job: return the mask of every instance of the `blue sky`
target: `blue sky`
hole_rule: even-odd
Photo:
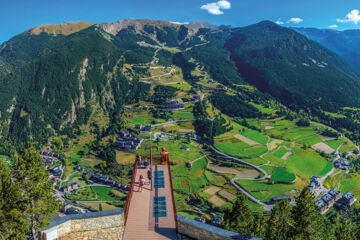
[[[97,22],[95,23],[111,22],[126,18],[141,19],[155,19],[182,22],[189,22],[197,20],[210,22],[217,25],[224,24],[236,26],[246,26],[264,20],[277,21],[285,26],[294,26],[326,28],[332,27],[338,30],[360,28],[360,18],[358,8],[360,11],[360,2],[353,0],[343,0],[339,1],[331,0],[234,0],[180,0],[98,0],[0,0],[0,43],[34,26],[46,24],[58,24],[64,22],[81,21]]]

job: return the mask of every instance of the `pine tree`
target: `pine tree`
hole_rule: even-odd
[[[291,217],[291,207],[288,201],[281,201],[274,206],[271,212],[271,214],[267,222],[267,224],[265,238],[271,240],[284,240],[289,239],[289,234],[291,229],[293,225],[293,221]]]
[[[251,234],[252,236],[261,237],[261,238],[265,237],[266,227],[266,220],[262,212],[260,212],[254,216],[254,220],[251,227]]]
[[[336,239],[341,240],[345,240],[360,239],[358,238],[354,238],[354,234],[355,236],[357,230],[353,229],[352,222],[346,219],[342,219],[336,223],[335,226],[335,232],[334,234]],[[355,233],[352,231],[355,230]]]
[[[239,232],[239,233],[251,235],[251,226],[253,222],[253,217],[251,212],[246,202],[247,198],[244,194],[239,194],[236,201],[233,206],[232,209],[228,209],[225,211],[224,218],[224,225],[226,229],[233,231]]]
[[[49,175],[41,161],[42,160],[39,154],[31,144],[27,144],[27,146],[16,160],[16,163],[14,167],[14,177],[19,188],[21,188],[21,197],[24,204],[24,213],[30,227],[32,238],[37,239],[38,230],[48,225],[51,218],[54,217],[59,209],[59,205],[55,200],[55,198],[52,192],[52,186],[49,181]]]
[[[19,186],[12,180],[12,176],[8,166],[4,162],[0,161],[0,239],[4,240],[7,239],[25,239],[25,236],[28,231],[27,225],[24,213],[22,209],[23,205],[21,201],[21,194]]]
[[[360,239],[360,213],[356,220],[354,224],[354,228],[355,232],[354,230],[355,239]]]
[[[314,198],[308,187],[305,187],[296,199],[296,206],[293,207],[292,212],[292,217],[294,221],[294,225],[292,229],[291,234],[292,238],[299,239],[308,240],[317,239],[321,239],[324,234],[324,224],[323,219],[320,213],[317,209],[317,207],[315,203]]]

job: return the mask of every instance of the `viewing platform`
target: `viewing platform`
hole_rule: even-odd
[[[177,224],[176,209],[174,203],[173,191],[168,157],[166,156],[166,160],[160,163],[160,156],[153,158],[150,152],[150,163],[148,168],[138,166],[137,161],[134,164],[134,169],[130,188],[125,207],[125,228],[123,240],[140,239],[177,239]],[[146,181],[141,192],[139,190],[139,181],[141,174],[145,179]]]

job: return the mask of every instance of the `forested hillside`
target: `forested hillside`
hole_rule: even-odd
[[[124,20],[118,22],[99,25],[79,23],[69,29],[69,25],[37,27],[13,38],[1,45],[0,56],[1,79],[0,96],[0,117],[10,125],[10,132],[20,140],[35,139],[45,141],[51,134],[62,133],[71,134],[71,126],[85,123],[95,108],[100,107],[107,115],[120,110],[124,104],[133,103],[150,96],[150,86],[147,82],[138,80],[147,76],[146,67],[149,62],[158,61],[161,66],[175,65],[181,68],[183,79],[194,85],[200,78],[193,72],[200,67],[209,74],[208,77],[232,89],[237,89],[240,84],[250,84],[256,87],[262,95],[270,95],[293,110],[310,109],[309,114],[323,110],[336,112],[343,106],[359,107],[360,83],[356,72],[350,64],[325,48],[290,29],[281,27],[271,22],[267,21],[243,28],[199,28],[207,24],[192,24],[182,25],[161,21],[139,20]],[[212,99],[215,105],[225,104],[220,95],[215,95]],[[224,99],[236,104],[240,101],[223,94]],[[238,106],[245,111],[243,103]],[[230,108],[225,112],[230,113]],[[226,104],[222,108],[227,109]]]

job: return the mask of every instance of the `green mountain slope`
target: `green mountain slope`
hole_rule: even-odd
[[[190,55],[205,63],[215,61],[221,56],[219,45],[212,50],[214,39],[218,39],[217,43],[223,43],[228,52],[223,55],[223,59],[230,57],[235,64],[239,73],[242,78],[264,92],[269,93],[287,105],[308,106],[313,107],[320,106],[324,109],[333,109],[337,106],[359,106],[359,100],[360,87],[358,76],[350,64],[325,48],[290,29],[281,27],[269,21],[265,21],[248,27],[209,33],[207,37],[212,43],[202,49],[198,48]],[[228,82],[227,78],[222,79],[213,74],[215,80]],[[235,83],[239,81],[234,77],[230,80]],[[201,59],[209,55],[205,61]],[[221,69],[224,69],[220,62]],[[210,55],[207,51],[211,51]]]
[[[348,63],[323,47],[290,29],[283,28],[271,22],[264,22],[243,28],[199,28],[206,25],[181,25],[162,21],[140,20],[123,20],[115,23],[73,26],[52,26],[37,28],[17,36],[2,45],[0,52],[0,68],[6,69],[0,77],[0,117],[10,123],[10,131],[20,139],[25,140],[30,138],[46,140],[50,134],[70,132],[73,126],[85,123],[95,107],[99,107],[108,115],[122,108],[124,104],[135,103],[141,99],[147,99],[151,96],[150,82],[138,81],[141,77],[148,77],[150,70],[147,63],[158,61],[158,66],[179,66],[182,71],[181,76],[195,87],[201,78],[194,73],[200,70],[209,74],[208,78],[236,90],[240,85],[250,83],[263,92],[257,92],[257,98],[264,93],[271,95],[283,103],[296,109],[306,107],[330,110],[335,109],[339,106],[359,106],[360,85],[357,74]]]

